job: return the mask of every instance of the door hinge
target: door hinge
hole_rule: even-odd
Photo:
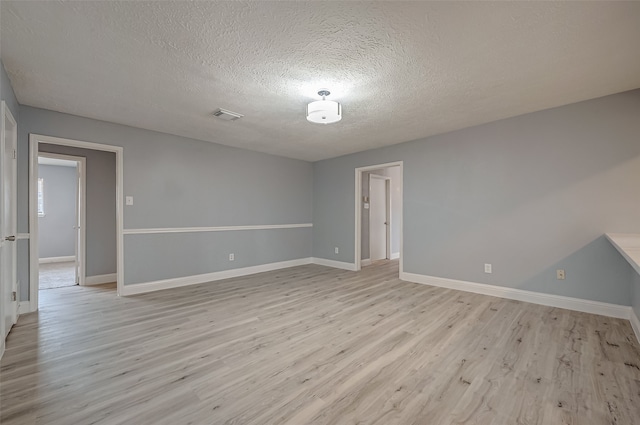
[[[17,294],[14,290],[12,293],[12,301],[17,301]]]
[[[17,150],[15,149],[13,149],[13,159],[17,159]]]

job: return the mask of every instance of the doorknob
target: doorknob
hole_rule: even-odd
[[[15,241],[16,239],[17,238],[13,235],[11,236],[9,236],[5,237],[5,240],[8,241]]]

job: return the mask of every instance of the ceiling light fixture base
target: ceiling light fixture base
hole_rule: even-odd
[[[312,102],[307,105],[307,120],[312,123],[327,124],[336,123],[342,119],[342,115],[341,104],[334,101],[326,100],[326,96],[330,96],[330,91],[326,89],[322,89],[318,91],[318,95],[322,96],[322,100]]]

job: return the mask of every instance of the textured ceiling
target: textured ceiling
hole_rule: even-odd
[[[18,99],[23,104],[311,161],[415,139],[512,116],[640,87],[640,2],[602,2],[284,2],[1,2],[1,55]],[[319,97],[314,93],[327,86],[332,92],[330,99],[343,103],[343,121],[332,125],[311,124],[305,120],[305,104]],[[237,122],[219,121],[210,114],[219,107],[246,115]]]

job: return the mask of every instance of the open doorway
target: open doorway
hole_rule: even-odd
[[[376,261],[391,259],[391,240],[392,232],[391,225],[396,223],[391,216],[391,178],[378,173],[386,170],[378,170],[368,173],[368,189],[367,184],[363,184],[363,196],[362,245],[363,247],[361,255],[363,266]]]
[[[66,264],[53,272],[58,274],[59,283],[78,285],[100,285],[104,289],[112,289],[114,294],[121,294],[124,281],[123,258],[123,204],[122,200],[123,170],[122,147],[30,134],[30,206],[29,210],[30,226],[30,262],[29,311],[36,311],[38,307],[41,273],[50,264]],[[46,201],[51,197],[51,181],[40,175],[40,157],[44,157],[75,162],[77,185],[73,221],[65,221],[65,228],[71,223],[71,237],[74,248],[73,254],[68,256],[62,251],[60,255],[43,252],[50,245],[56,245],[55,236],[48,235],[42,225],[44,219],[50,211],[51,203]],[[63,286],[54,282],[54,286]]]
[[[39,238],[38,242],[39,288],[41,290],[85,284],[85,236],[86,204],[85,199],[86,157],[40,152],[38,158],[37,202]]]
[[[362,266],[367,266],[373,262],[400,259],[400,272],[402,272],[402,244],[403,162],[390,163],[356,168],[356,218],[355,222],[356,238],[355,245],[356,261],[356,270],[360,270]]]

